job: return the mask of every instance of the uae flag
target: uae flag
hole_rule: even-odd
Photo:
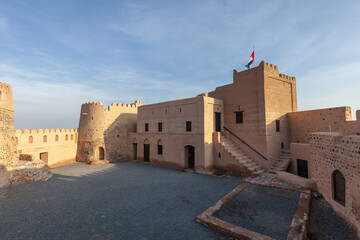
[[[244,66],[246,66],[249,70],[251,64],[252,64],[255,58],[254,57],[254,51],[253,51],[249,60],[248,64]]]

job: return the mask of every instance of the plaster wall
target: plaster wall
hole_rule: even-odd
[[[64,164],[68,163],[75,162],[76,158],[77,145],[78,137],[78,133],[77,129],[26,129],[22,130],[15,130],[15,139],[17,146],[18,153],[23,154],[29,154],[34,155],[40,159],[41,159],[51,167],[53,167]],[[48,153],[46,158],[40,156],[42,152],[43,153]]]
[[[309,144],[301,143],[291,143],[290,150],[291,148],[291,163],[289,168],[289,172],[294,173],[292,174],[298,175],[297,159],[306,160],[308,164],[308,177],[311,178],[312,174],[312,164],[310,150],[310,146]]]
[[[312,178],[316,181],[319,193],[320,192],[333,208],[336,211],[347,219],[351,224],[355,226],[360,236],[360,170],[360,136],[356,135],[347,135],[345,136],[341,133],[336,133],[314,133],[310,135],[310,140],[312,164]],[[337,170],[341,172],[345,178],[345,206],[342,205],[334,200],[334,189],[332,177],[335,170]]]
[[[205,94],[192,98],[179,100],[141,106],[139,109],[137,124],[137,133],[128,133],[128,157],[134,160],[134,155],[132,145],[135,141],[137,144],[137,160],[143,161],[144,154],[143,145],[145,141],[150,143],[150,163],[174,167],[181,169],[187,168],[188,164],[185,155],[185,146],[190,145],[195,147],[195,170],[200,171],[209,169],[213,167],[213,140],[212,135],[215,130],[215,112],[223,113],[222,101],[217,99],[211,98]],[[160,141],[163,146],[163,155],[157,155],[157,146]],[[186,122],[191,121],[191,132],[186,132]],[[158,130],[159,123],[162,123],[162,132]],[[145,131],[145,124],[148,124],[148,131]]]
[[[269,168],[277,158],[283,149],[290,149],[290,136],[289,138],[290,131],[287,113],[297,111],[296,79],[297,78],[280,73],[278,67],[274,65],[263,62],[259,66],[264,68],[264,88],[265,102],[266,134],[267,155],[270,163],[268,166]],[[276,132],[276,123],[277,119],[280,123],[280,130]]]

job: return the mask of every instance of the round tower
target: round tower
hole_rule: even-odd
[[[117,161],[126,159],[127,151],[127,132],[136,132],[137,112],[137,108],[142,105],[142,101],[136,101],[132,104],[113,103],[105,109],[104,105],[100,102],[92,102],[82,104],[79,126],[78,130],[79,134],[77,158],[77,161],[81,162],[85,162],[93,164],[102,163],[109,161]]]
[[[14,107],[13,102],[12,87],[6,83],[0,82],[0,147],[1,145],[0,152],[0,165],[7,166],[12,163],[16,162],[16,147],[14,125]]]
[[[78,145],[77,161],[82,162],[90,163],[94,163],[102,161],[106,161],[105,145],[104,138],[104,133],[108,126],[106,119],[106,111],[103,104],[100,102],[91,102],[82,104],[78,132],[79,132]]]

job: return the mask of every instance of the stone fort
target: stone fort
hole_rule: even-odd
[[[351,120],[351,109],[347,107],[338,107],[305,111],[297,111],[296,78],[280,73],[277,66],[263,61],[256,67],[243,71],[234,70],[232,83],[218,87],[213,91],[190,98],[145,105],[140,100],[130,104],[114,103],[106,107],[100,102],[83,103],[81,107],[79,125],[77,129],[33,129],[15,130],[13,116],[14,111],[11,85],[0,83],[0,120],[1,131],[0,170],[0,187],[16,182],[43,181],[51,177],[51,168],[77,161],[92,164],[102,164],[125,160],[133,160],[180,169],[191,169],[197,173],[212,174],[218,171],[235,173],[245,176],[253,177],[269,172],[277,172],[279,177],[287,181],[321,193],[330,206],[360,232],[360,110],[356,112],[356,120]]]

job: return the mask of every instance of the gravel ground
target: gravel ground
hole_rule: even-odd
[[[310,214],[308,228],[308,239],[311,240],[354,240],[358,239],[354,230],[347,224],[345,220],[340,217],[323,199],[316,200],[312,199],[310,207]]]
[[[94,166],[76,163],[61,167],[53,170],[54,175],[48,182],[25,183],[1,189],[0,194],[0,239],[135,239],[228,239],[224,236],[196,222],[196,217],[242,182],[242,177],[216,177],[207,175],[182,172],[177,170],[131,161],[125,161],[118,163]]]
[[[299,192],[252,184],[240,192],[222,207],[219,211],[214,214],[215,217],[248,229],[252,231],[260,233],[276,239],[286,239],[294,213],[296,211],[300,195]]]

